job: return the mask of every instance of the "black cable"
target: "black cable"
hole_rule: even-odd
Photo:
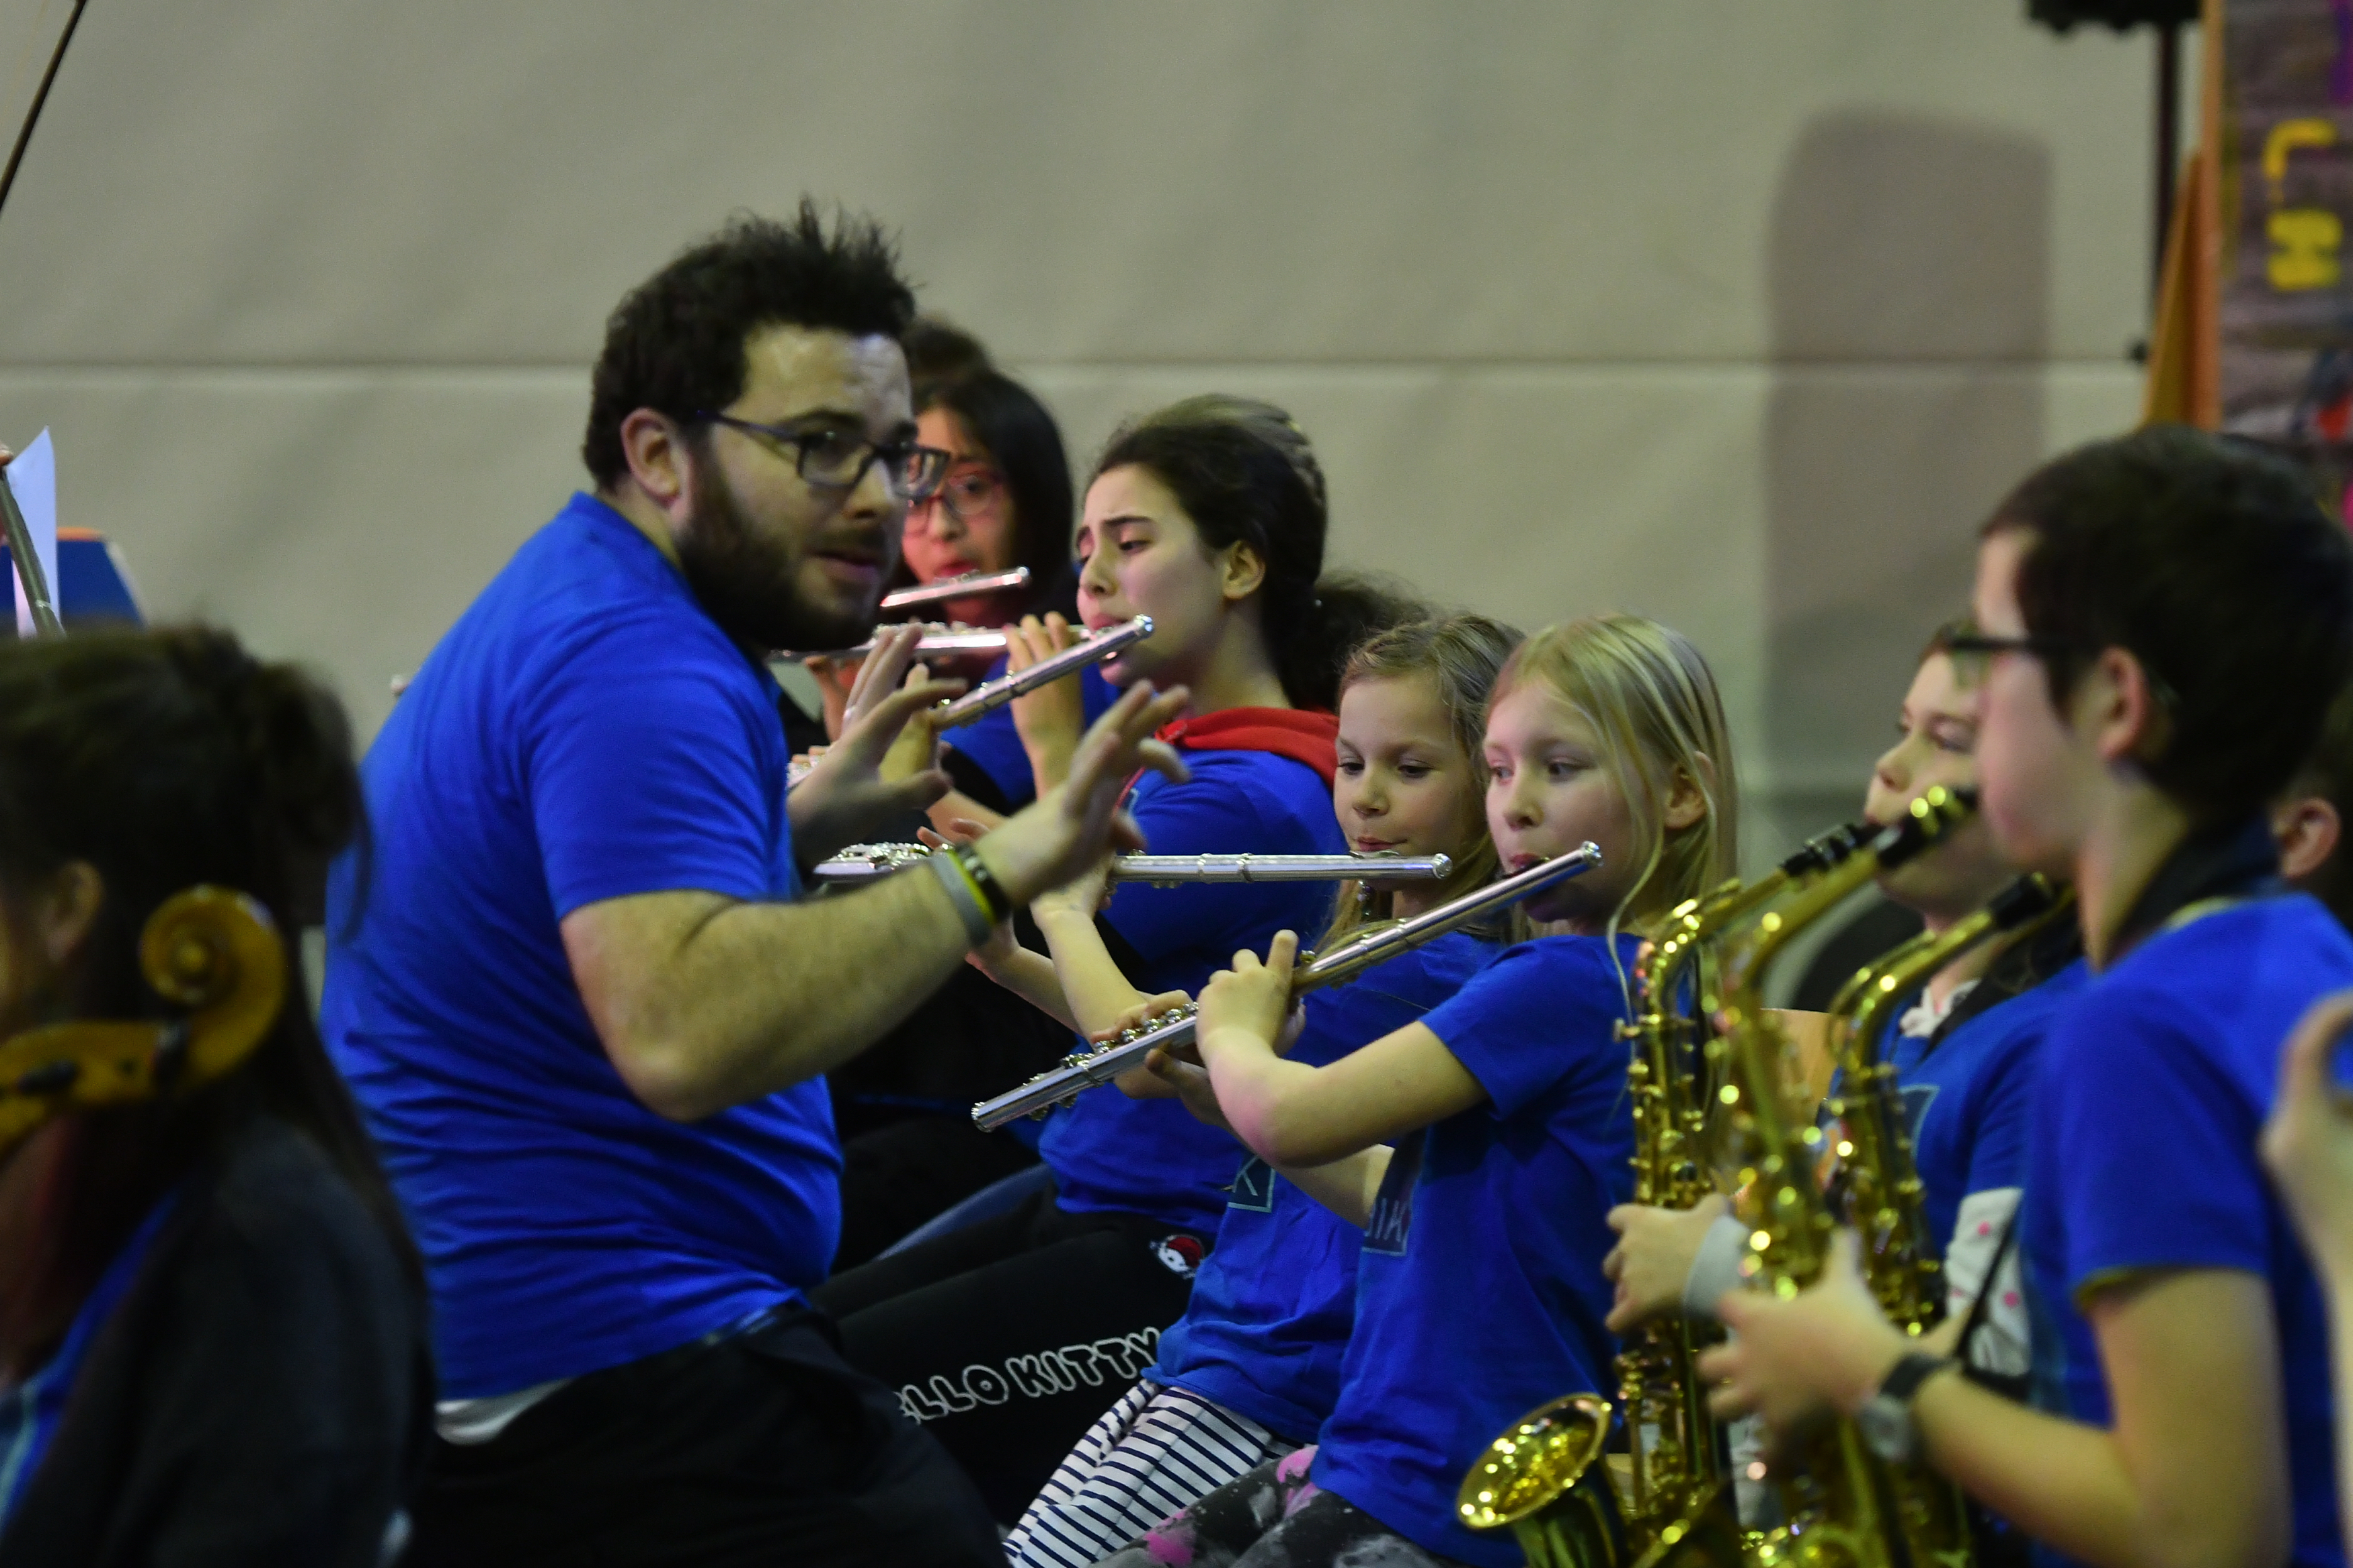
[[[89,0],[76,0],[62,34],[42,78],[26,118],[16,139],[4,171],[0,171],[0,207],[4,207],[66,52]]]

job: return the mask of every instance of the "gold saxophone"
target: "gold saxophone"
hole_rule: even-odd
[[[1708,1048],[1720,1064],[1726,1145],[1736,1165],[1740,1194],[1736,1212],[1750,1231],[1747,1277],[1778,1297],[1790,1298],[1820,1278],[1836,1221],[1814,1177],[1822,1132],[1794,1115],[1786,1089],[1790,1046],[1784,1027],[1763,1005],[1762,984],[1774,961],[1798,933],[1826,915],[1865,882],[1938,843],[1970,813],[1971,801],[1938,787],[1912,804],[1909,817],[1832,870],[1815,878],[1788,908],[1766,912],[1755,935],[1726,958],[1727,992],[1718,1014],[1719,1037]],[[1801,1444],[1795,1465],[1776,1480],[1784,1516],[1779,1525],[1746,1538],[1741,1556],[1753,1568],[1899,1568],[1907,1561],[1886,1468],[1866,1447],[1852,1420],[1840,1419]]]
[[[2036,875],[2021,878],[1981,909],[1943,931],[1916,937],[1854,974],[1831,1003],[1831,1043],[1841,1074],[1829,1108],[1838,1135],[1839,1181],[1848,1221],[1859,1233],[1862,1273],[1889,1319],[1908,1335],[1921,1336],[1941,1321],[1945,1306],[1940,1239],[1927,1232],[1922,1190],[1898,1077],[1878,1049],[1889,1011],[1930,976],[1985,941],[2015,936],[2030,938],[2069,910],[2073,897]],[[1894,1521],[1914,1568],[1968,1568],[1972,1553],[1968,1511],[1956,1487],[1916,1461],[1884,1467]]]
[[[1737,1540],[1716,1434],[1694,1363],[1703,1332],[1679,1321],[1645,1329],[1617,1363],[1635,1459],[1630,1496],[1615,1497],[1600,1458],[1613,1409],[1598,1393],[1571,1393],[1531,1412],[1497,1437],[1467,1475],[1458,1497],[1458,1515],[1472,1530],[1512,1529],[1531,1568],[1602,1568],[1651,1551],[1661,1539],[1674,1545],[1700,1531]],[[1768,876],[1751,885],[1732,881],[1671,911],[1636,970],[1638,1015],[1620,1034],[1634,1043],[1629,1079],[1636,1131],[1634,1202],[1689,1208],[1715,1189],[1699,1156],[1707,1116],[1706,1095],[1694,1069],[1698,1026],[1681,1013],[1681,990],[1708,942],[1859,848],[1872,830],[1846,826],[1810,841]]]
[[[1634,1044],[1628,1081],[1636,1134],[1633,1203],[1664,1208],[1690,1209],[1718,1190],[1711,1163],[1704,1156],[1712,1099],[1699,1024],[1683,1013],[1683,991],[1710,946],[1818,875],[1833,868],[1864,843],[1871,829],[1848,825],[1810,842],[1768,875],[1750,884],[1730,883],[1670,911],[1636,971],[1638,1016],[1620,1033]],[[1616,1363],[1631,1463],[1624,1503],[1629,1537],[1639,1552],[1678,1545],[1703,1530],[1720,1541],[1738,1529],[1719,1432],[1695,1365],[1698,1352],[1721,1336],[1713,1325],[1677,1314],[1635,1330]]]

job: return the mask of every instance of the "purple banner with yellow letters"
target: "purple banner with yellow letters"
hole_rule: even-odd
[[[2218,325],[2221,428],[2288,449],[2316,467],[2337,500],[2353,468],[2353,272],[2346,250],[2353,224],[2353,0],[2223,0],[2219,123],[2207,128],[2219,181]]]

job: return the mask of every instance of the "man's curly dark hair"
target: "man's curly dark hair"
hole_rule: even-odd
[[[902,337],[915,315],[913,290],[900,275],[895,242],[871,218],[839,212],[829,231],[815,201],[805,197],[792,220],[781,222],[740,213],[712,237],[696,243],[626,296],[608,318],[604,345],[596,364],[582,457],[599,487],[611,487],[628,472],[618,431],[630,412],[648,407],[684,423],[700,411],[723,409],[740,396],[745,374],[745,344],[754,331],[779,324],[863,336]]]

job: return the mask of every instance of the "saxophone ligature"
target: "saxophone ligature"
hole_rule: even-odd
[[[1303,954],[1293,976],[1293,997],[1348,980],[1368,969],[1465,925],[1475,923],[1535,893],[1599,866],[1602,857],[1592,842],[1404,921],[1362,931],[1328,954]],[[1192,1042],[1196,1010],[1191,1003],[1153,1017],[1104,1043],[1071,1054],[1062,1063],[1014,1089],[973,1107],[975,1125],[986,1132],[1069,1102],[1085,1089],[1107,1083],[1139,1064],[1155,1048],[1176,1049]]]

